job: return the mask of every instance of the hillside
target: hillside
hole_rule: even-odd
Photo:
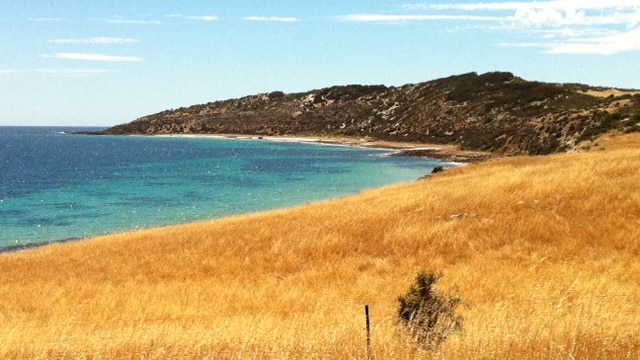
[[[280,91],[170,110],[140,118],[130,123],[116,126],[105,131],[104,134],[179,134],[183,133],[218,134],[345,136],[378,140],[440,144],[454,144],[464,149],[486,151],[509,155],[520,154],[547,154],[574,148],[578,142],[596,137],[609,130],[637,131],[640,120],[640,91],[610,91],[603,97],[605,89],[576,84],[556,84],[527,81],[504,71],[481,74],[471,73],[398,87],[353,85],[332,87],[300,93],[286,94]]]
[[[640,261],[640,134],[603,137],[586,152],[545,156],[500,158],[444,171],[410,184],[400,184],[344,198],[277,211],[245,215],[201,223],[130,232],[0,255],[0,312],[0,358],[81,359],[367,359],[363,305],[371,305],[373,359],[640,359]],[[444,272],[439,288],[462,297],[463,332],[453,335],[434,353],[422,353],[394,326],[397,297],[406,292],[417,271]]]

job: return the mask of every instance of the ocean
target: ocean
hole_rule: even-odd
[[[0,127],[0,251],[71,239],[80,239],[103,234],[217,218],[237,214],[289,207],[306,203],[355,194],[363,190],[401,182],[411,182],[428,173],[436,166],[453,166],[445,162],[419,158],[390,156],[390,150],[256,139],[234,139],[199,137],[94,136],[71,134],[80,131],[94,131],[100,128],[53,127]]]

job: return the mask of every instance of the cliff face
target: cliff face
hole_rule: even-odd
[[[451,144],[456,144],[466,149],[490,151],[508,154],[546,154],[572,148],[578,141],[593,137],[614,128],[626,131],[640,130],[640,93],[634,92],[619,93],[607,97],[591,95],[599,89],[577,84],[555,84],[526,81],[509,73],[496,72],[479,75],[472,73],[398,87],[352,85],[331,87],[302,93],[286,94],[280,91],[165,111],[140,118],[130,123],[116,126],[103,132],[105,134],[178,134],[182,133],[276,135],[312,135],[366,137],[381,140]]]

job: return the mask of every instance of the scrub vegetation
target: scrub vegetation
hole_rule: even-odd
[[[317,89],[302,93],[286,94],[280,91],[168,110],[142,117],[129,123],[115,126],[100,133],[105,134],[235,134],[266,136],[298,135],[364,138],[371,140],[455,145],[468,150],[483,151],[511,155],[540,155],[573,150],[581,141],[592,140],[610,130],[637,132],[640,113],[640,92],[636,90],[607,89],[579,84],[563,84],[528,81],[507,72],[489,72],[484,74],[468,73],[399,87],[351,85]]]
[[[640,133],[601,138],[588,152],[498,159],[439,172],[417,182],[363,192],[359,195],[277,211],[238,216],[207,222],[130,232],[0,255],[0,358],[81,359],[367,359],[364,304],[371,307],[371,353],[375,359],[640,359],[640,196]],[[398,298],[407,293],[417,273],[443,273],[434,288],[464,300],[455,312],[465,320],[461,330],[450,334],[440,346],[429,350],[417,345],[398,325]]]

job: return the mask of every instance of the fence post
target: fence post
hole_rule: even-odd
[[[365,305],[365,317],[366,327],[367,347],[367,358],[368,360],[372,360],[371,347],[371,342],[370,321],[370,314],[369,305]]]

